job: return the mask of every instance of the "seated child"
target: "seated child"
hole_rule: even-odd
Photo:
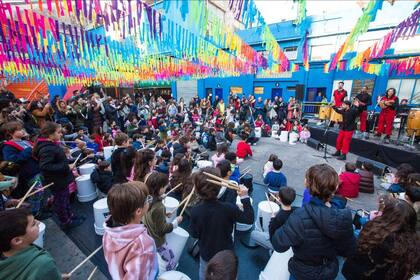
[[[157,249],[157,251],[161,258],[166,264],[165,270],[174,270],[177,264],[175,261],[173,252],[166,242],[165,237],[166,234],[172,232],[173,229],[177,227],[182,220],[182,216],[177,217],[172,223],[166,223],[166,212],[165,207],[162,202],[162,197],[169,182],[168,176],[158,172],[153,172],[148,178],[146,182],[150,195],[153,197],[153,201],[149,207],[149,209],[143,217],[143,222],[147,229],[150,236],[154,239]]]
[[[311,136],[310,132],[307,125],[305,125],[302,130],[299,134],[299,138],[302,143],[307,143],[307,141]]]
[[[227,153],[228,149],[228,148],[227,144],[223,143],[219,145],[218,144],[217,151],[211,158],[211,159],[213,162],[213,166],[217,166],[219,162],[225,159],[225,154]]]
[[[107,194],[110,189],[112,186],[112,178],[113,174],[112,174],[110,162],[103,160],[105,161],[100,161],[94,171],[90,175],[92,183],[94,183],[102,193]]]
[[[32,244],[38,237],[39,233],[39,223],[34,217],[29,209],[22,208],[0,212],[0,250],[1,254],[0,261],[0,279],[14,279],[18,280],[35,279],[61,280],[62,276],[60,273],[54,260],[47,251],[37,246]]]
[[[103,249],[109,272],[113,279],[139,279],[144,280],[155,279],[158,273],[158,265],[156,248],[154,240],[149,235],[145,226],[141,222],[143,216],[147,213],[149,206],[153,202],[153,197],[148,194],[147,186],[141,182],[129,182],[115,185],[110,189],[107,198],[108,205],[111,215],[105,224],[105,232],[103,238]]]
[[[220,171],[216,168],[202,168],[199,172],[195,173],[193,179],[196,191],[201,200],[199,204],[192,208],[191,213],[190,233],[193,238],[198,238],[198,243],[200,250],[200,257],[199,280],[205,279],[205,273],[207,264],[214,255],[223,250],[227,249],[232,250],[233,248],[232,231],[236,222],[251,224],[254,222],[254,212],[252,208],[246,187],[241,184],[238,192],[244,209],[242,212],[236,205],[216,200],[220,189],[220,185],[211,183],[206,180],[209,178],[202,173],[206,172],[220,177]]]
[[[132,144],[133,147],[136,151],[144,148],[145,146],[145,137],[143,135],[136,133],[132,136],[133,141]]]
[[[339,175],[340,184],[336,192],[337,195],[340,195],[344,197],[354,198],[358,196],[359,191],[360,179],[360,175],[354,171],[356,171],[356,165],[352,163],[346,163],[345,166],[345,171],[340,174]]]
[[[291,205],[295,199],[296,193],[294,189],[289,187],[284,187],[280,189],[278,194],[281,208],[277,214],[271,218],[269,226],[269,232],[264,232],[260,226],[255,228],[251,233],[251,240],[257,244],[269,250],[274,250],[270,240],[276,230],[282,226],[286,221],[289,216],[297,207],[292,207]]]
[[[360,176],[360,186],[359,191],[363,193],[374,193],[374,175],[372,171],[373,167],[373,165],[372,164],[368,162],[364,162],[360,170],[357,170]]]
[[[395,175],[394,181],[388,189],[388,191],[392,193],[396,193],[405,192],[405,188],[407,181],[407,179],[410,174],[415,172],[414,168],[409,164],[405,163],[398,165]]]
[[[113,152],[111,158],[111,169],[113,173],[113,183],[122,183],[127,182],[127,174],[125,174],[123,166],[125,164],[121,161],[122,155],[126,150],[129,145],[129,140],[128,136],[124,133],[117,133],[115,137],[115,143],[117,147]]]
[[[232,203],[232,204],[236,205],[236,202],[237,194],[235,190],[229,188],[225,188],[225,191],[221,193],[220,191],[218,195],[218,200],[220,201]],[[220,170],[221,177],[226,180],[231,180],[229,179],[232,173],[231,166],[230,162],[227,160],[223,160],[218,163],[216,167]]]
[[[273,170],[273,161],[277,159],[278,159],[277,155],[273,154],[272,153],[269,157],[267,162],[265,163],[263,171],[263,178],[265,178],[268,173]]]
[[[231,165],[231,172],[232,172],[229,178],[229,180],[232,180],[238,183],[239,183],[241,174],[240,173],[239,167],[237,165],[237,158],[236,153],[232,152],[227,152],[225,155],[225,159],[229,161]]]
[[[405,200],[410,203],[413,207],[417,214],[416,231],[420,233],[420,184],[412,184],[408,186],[407,186],[405,194]]]
[[[246,159],[249,156],[253,157],[251,156],[253,155],[252,152],[250,144],[247,143],[247,138],[246,134],[243,133],[241,136],[242,140],[237,145],[237,149],[236,154],[239,159],[242,160]]]
[[[205,276],[205,280],[236,280],[238,272],[238,259],[235,254],[233,250],[224,250],[219,252],[211,258],[207,265]]]
[[[168,150],[162,150],[160,161],[156,170],[167,175],[169,174],[170,160],[171,156],[171,152]]]
[[[264,183],[268,185],[268,188],[269,192],[274,193],[278,193],[278,192],[282,186],[283,187],[287,186],[287,180],[284,174],[280,171],[283,165],[282,161],[279,159],[277,159],[273,161],[273,170],[267,173],[266,177],[264,179]]]

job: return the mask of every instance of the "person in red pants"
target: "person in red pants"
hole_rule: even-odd
[[[363,86],[361,92],[357,95],[356,95],[355,99],[357,99],[359,103],[359,105],[362,111],[361,112],[359,118],[360,116],[360,125],[359,129],[365,139],[369,139],[368,133],[366,133],[366,125],[368,112],[367,111],[367,107],[371,105],[372,103],[372,98],[370,94],[368,92],[368,86]]]
[[[336,151],[332,156],[337,156],[339,160],[346,160],[346,156],[349,151],[353,133],[356,128],[356,120],[360,113],[362,108],[360,107],[357,98],[354,102],[352,108],[350,101],[344,101],[341,107],[339,108],[335,106],[332,107],[335,111],[343,116],[343,120],[341,124],[340,123],[340,128],[338,136],[336,142]]]
[[[378,124],[375,137],[376,136],[381,138],[381,134],[385,134],[384,142],[389,144],[389,140],[392,133],[394,119],[396,115],[396,111],[399,103],[398,97],[396,95],[396,90],[393,88],[389,88],[386,92],[386,94],[382,97],[379,102],[379,106],[381,107],[381,111],[379,115]]]
[[[334,90],[332,98],[333,106],[335,106],[338,108],[342,106],[344,100],[346,99],[347,95],[347,91],[343,88],[344,86],[344,82],[342,81],[341,80],[338,84],[338,89]],[[335,122],[336,121],[330,121],[329,126],[332,127],[334,126]]]

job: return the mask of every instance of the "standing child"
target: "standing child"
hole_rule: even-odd
[[[146,185],[140,182],[128,182],[130,183],[117,184],[112,187],[108,194],[107,200],[111,216],[106,222],[105,231],[103,238],[103,247],[105,259],[108,265],[109,272],[113,279],[135,279],[146,280],[155,279],[158,273],[158,266],[155,242],[149,235],[145,226],[141,222],[143,216],[147,213],[149,206],[153,202],[153,197],[149,195]]]
[[[280,171],[283,165],[282,161],[279,159],[277,159],[273,161],[273,170],[269,172],[268,173],[264,179],[264,183],[268,185],[268,188],[269,192],[274,193],[278,193],[281,187],[283,187],[287,186],[287,180],[285,175],[281,172]]]
[[[345,166],[345,172],[342,172],[339,176],[340,183],[338,188],[336,192],[336,194],[346,197],[353,198],[358,196],[359,191],[360,179],[360,175],[354,171],[356,171],[356,165],[352,163],[346,163]]]
[[[173,252],[166,242],[165,237],[166,234],[172,232],[173,229],[177,227],[182,220],[182,216],[177,217],[172,223],[166,223],[166,212],[165,207],[162,202],[162,197],[169,182],[167,175],[157,172],[150,175],[146,182],[150,194],[153,198],[153,201],[150,206],[148,211],[143,218],[143,222],[147,228],[148,232],[155,242],[159,256],[165,263],[165,270],[174,270],[177,264],[175,261]]]
[[[273,171],[273,164],[274,160],[278,159],[278,156],[274,154],[271,154],[269,157],[267,162],[265,163],[263,171],[263,178],[265,178],[268,173],[272,171]]]
[[[111,167],[113,174],[113,183],[122,183],[127,182],[127,174],[124,173],[122,167],[123,163],[121,160],[122,155],[126,150],[129,145],[129,140],[128,136],[124,133],[117,133],[115,136],[115,144],[117,147],[113,152],[111,158]]]

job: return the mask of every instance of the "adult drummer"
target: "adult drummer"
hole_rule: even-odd
[[[360,93],[356,95],[355,99],[358,100],[359,106],[362,111],[361,110],[360,117],[360,125],[359,129],[361,133],[363,133],[364,138],[367,139],[369,138],[368,133],[366,133],[366,129],[367,117],[368,113],[366,108],[372,104],[372,98],[368,91],[368,87],[367,86],[363,86]]]
[[[390,137],[392,133],[393,123],[396,115],[396,111],[399,103],[398,97],[396,96],[396,92],[395,88],[389,88],[386,92],[386,94],[380,98],[379,105],[381,109],[379,116],[378,124],[376,134],[377,138],[382,136],[380,135],[385,133],[384,143],[389,143]]]
[[[338,89],[334,90],[333,95],[333,106],[340,108],[342,105],[344,101],[347,96],[347,91],[343,88],[344,86],[344,82],[342,81],[340,81],[338,85]],[[336,123],[333,121],[332,121],[330,122],[330,126],[332,126]]]

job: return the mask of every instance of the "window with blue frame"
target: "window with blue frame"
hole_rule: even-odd
[[[409,104],[420,104],[420,79],[389,79],[387,85],[387,89],[390,88],[395,88],[397,92],[397,95],[400,101],[403,99],[407,99]]]

